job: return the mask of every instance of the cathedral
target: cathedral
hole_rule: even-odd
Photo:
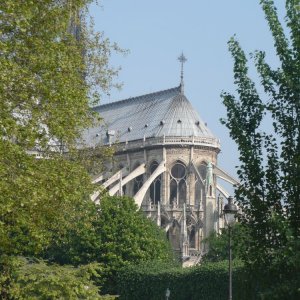
[[[197,263],[206,249],[203,240],[214,231],[219,231],[223,226],[223,217],[222,213],[223,199],[228,197],[228,193],[218,184],[218,177],[233,184],[238,184],[232,177],[218,167],[218,154],[220,150],[220,142],[201,119],[198,114],[184,94],[183,70],[182,68],[180,85],[176,87],[94,107],[95,111],[103,118],[103,123],[99,126],[87,130],[83,137],[83,141],[86,146],[91,147],[98,145],[114,146],[115,150],[113,164],[108,167],[108,171],[95,178],[93,182],[104,186],[110,195],[126,195],[131,196],[142,211],[159,226],[164,230],[174,250],[182,260],[183,264],[192,265]],[[94,201],[99,201],[99,192],[91,196]],[[181,59],[183,69],[184,55]]]

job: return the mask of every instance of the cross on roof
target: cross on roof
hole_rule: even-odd
[[[178,58],[178,59],[182,64],[183,66],[183,62],[184,64],[187,60],[183,53],[182,51],[182,53]]]
[[[184,89],[183,74],[183,66],[184,64],[187,60],[188,59],[184,56],[183,51],[180,56],[179,55],[178,59],[181,63],[181,84],[180,82],[181,90],[182,95],[184,93]]]

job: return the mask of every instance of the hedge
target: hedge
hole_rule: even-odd
[[[120,300],[133,300],[137,299],[150,300],[166,300],[165,292],[168,287],[170,290],[170,300],[209,300],[228,299],[228,261],[213,263],[207,263],[200,266],[189,268],[168,267],[168,266],[155,263],[150,263],[125,269],[119,272],[117,284],[118,292],[120,295]],[[233,299],[240,300],[248,300],[255,299],[255,285],[248,281],[243,265],[240,261],[235,261],[233,265]]]

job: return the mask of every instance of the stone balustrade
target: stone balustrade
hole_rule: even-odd
[[[170,211],[183,211],[183,206],[181,206],[170,204],[161,204],[161,210]],[[140,208],[144,211],[150,212],[151,211],[157,211],[157,204],[149,203],[147,204],[143,204]],[[201,205],[199,204],[196,205],[186,204],[186,211],[203,211],[203,209]]]
[[[193,136],[189,137],[168,137],[162,136],[164,137],[156,137],[146,138],[138,140],[132,141],[128,141],[120,143],[115,143],[114,145],[117,151],[123,151],[136,149],[141,148],[145,148],[158,146],[175,145],[189,145],[209,147],[213,148],[220,149],[220,142],[218,139],[211,137],[197,137]]]

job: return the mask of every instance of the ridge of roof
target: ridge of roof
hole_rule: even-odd
[[[100,105],[99,105],[92,107],[93,110],[110,107],[117,105],[121,103],[124,104],[122,103],[130,102],[134,100],[141,99],[146,97],[153,96],[161,94],[163,94],[175,91],[177,90],[179,95],[181,92],[181,85],[178,86],[173,88],[172,88],[159,91],[142,95],[128,98],[121,100],[115,101],[113,102]]]

